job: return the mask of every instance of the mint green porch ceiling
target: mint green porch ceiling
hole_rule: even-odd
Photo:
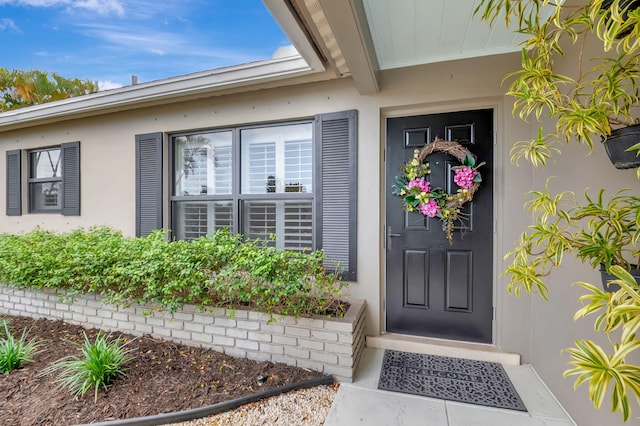
[[[523,37],[504,27],[503,20],[498,19],[493,28],[489,28],[488,24],[472,13],[480,0],[362,0],[375,50],[379,67],[383,70],[444,61],[513,52],[520,50],[518,44]]]

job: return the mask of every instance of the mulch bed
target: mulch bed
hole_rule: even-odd
[[[74,398],[69,391],[53,383],[55,376],[38,376],[39,372],[54,362],[68,355],[80,353],[78,346],[72,342],[83,342],[83,328],[60,321],[7,316],[0,316],[8,320],[12,334],[17,340],[25,328],[29,330],[28,339],[44,340],[43,351],[35,357],[34,361],[8,374],[0,375],[0,425],[71,425],[146,416],[195,408],[233,399],[256,392],[316,377],[323,375],[311,370],[266,362],[259,362],[228,356],[211,350],[186,346],[147,336],[141,337],[115,332],[111,333],[114,338],[121,337],[130,341],[127,347],[134,348],[135,359],[129,363],[127,375],[118,377],[106,392],[101,389],[95,404],[93,389],[80,398]],[[258,386],[256,378],[260,375],[265,375],[269,378],[262,386]],[[92,341],[99,329],[85,330]],[[0,337],[5,337],[3,328]]]

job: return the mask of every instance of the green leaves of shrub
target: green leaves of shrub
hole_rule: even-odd
[[[3,320],[2,323],[5,334],[5,338],[0,339],[0,374],[8,373],[18,368],[25,363],[33,361],[33,356],[39,352],[38,348],[40,344],[34,340],[27,341],[27,330],[24,330],[20,339],[16,340],[12,335],[9,330],[7,322]]]
[[[109,340],[109,337],[102,334],[97,335],[92,344],[85,333],[84,336],[84,343],[79,345],[83,355],[71,355],[58,361],[42,371],[41,376],[59,372],[55,381],[67,388],[76,396],[82,396],[92,388],[95,388],[94,401],[97,401],[98,390],[101,386],[107,391],[107,387],[117,376],[126,374],[125,364],[132,360],[131,351],[121,339]]]
[[[328,307],[345,307],[338,300],[345,285],[335,273],[328,273],[324,268],[325,257],[323,251],[305,252],[284,251],[271,246],[273,241],[248,241],[223,229],[212,236],[189,241],[170,241],[166,231],[157,231],[144,238],[126,238],[120,233],[108,228],[100,227],[58,234],[38,229],[23,235],[0,235],[0,282],[23,287],[63,289],[68,293],[90,293],[102,295],[106,303],[121,305],[133,302],[156,305],[173,312],[185,304],[192,304],[204,309],[211,307],[248,307],[266,312],[287,315],[326,314]]]

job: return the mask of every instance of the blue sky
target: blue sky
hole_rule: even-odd
[[[88,79],[99,82],[101,90],[131,84],[131,75],[136,74],[140,83],[194,72],[270,58],[277,48],[291,44],[260,0],[0,0],[0,67],[12,69],[39,69],[43,71],[56,72],[64,77]]]

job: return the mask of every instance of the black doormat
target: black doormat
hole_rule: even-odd
[[[378,386],[379,389],[485,406],[523,411],[527,410],[502,366],[496,363],[422,354],[385,350]]]

